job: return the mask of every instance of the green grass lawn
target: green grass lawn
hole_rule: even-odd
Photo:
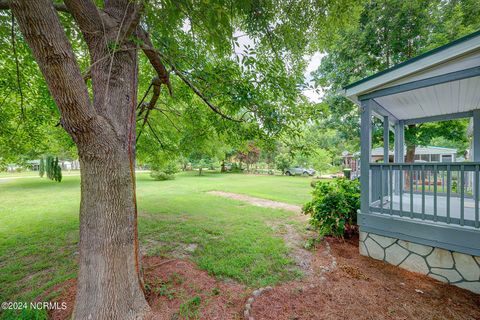
[[[299,275],[287,256],[287,249],[282,239],[273,233],[267,222],[288,218],[292,213],[284,211],[257,207],[233,200],[207,194],[206,191],[219,190],[244,194],[301,205],[310,198],[310,178],[299,177],[259,176],[231,174],[208,174],[200,177],[192,173],[178,174],[175,181],[153,181],[145,172],[137,175],[140,243],[149,255],[168,255],[176,248],[190,244],[198,245],[191,257],[200,267],[219,277],[231,278],[252,287],[261,286],[291,279]],[[63,182],[58,183],[38,178],[25,178],[0,182],[0,301],[30,301],[50,287],[76,275],[76,261],[78,234],[79,176],[66,176]]]

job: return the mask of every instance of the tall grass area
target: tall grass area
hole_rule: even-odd
[[[302,204],[310,198],[310,178],[229,174],[207,174],[199,177],[194,173],[181,173],[172,181],[154,181],[145,172],[137,176],[139,215],[139,235],[142,248],[147,254],[169,256],[179,247],[194,243],[196,247],[190,258],[202,268],[219,277],[230,278],[252,287],[272,284],[294,278],[299,274],[287,256],[287,249],[281,237],[274,234],[269,222],[288,218],[292,213],[286,211],[255,207],[241,202],[208,194],[207,191],[218,190],[245,194],[295,204]],[[52,286],[76,276],[76,265],[79,222],[78,218],[80,183],[78,176],[68,176],[60,183],[38,178],[25,178],[0,182],[0,301],[31,301]]]

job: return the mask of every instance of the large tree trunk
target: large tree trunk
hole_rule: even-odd
[[[129,20],[135,27],[135,19],[123,19],[125,13],[134,7],[127,0],[105,2],[105,10],[108,14],[103,21],[95,5],[89,0],[65,0],[66,5],[78,23],[88,45],[92,64],[91,73],[93,96],[92,102],[71,47],[50,0],[17,0],[12,3],[12,8],[24,35],[47,82],[50,91],[61,113],[61,124],[77,144],[81,166],[81,189],[79,262],[78,285],[73,319],[141,319],[150,309],[143,294],[140,274],[135,189],[134,157],[135,151],[135,127],[137,96],[137,49],[134,43],[124,41],[117,52],[112,52],[108,45],[128,35],[125,30]]]
[[[416,148],[415,145],[411,145],[407,144],[407,147],[405,161],[407,163],[413,163],[414,161],[415,156],[415,152]]]
[[[107,120],[98,134],[90,136],[87,141],[77,143],[81,163],[82,191],[80,214],[80,255],[78,285],[74,319],[141,319],[149,310],[142,288],[142,280],[140,276],[135,188],[134,156],[135,140],[135,119],[137,99],[137,54],[135,48],[130,50],[116,53],[112,58],[96,65],[92,70],[95,109]],[[105,52],[96,52],[95,55],[102,56]]]
[[[81,171],[80,242],[80,253],[77,294],[75,304],[74,319],[136,319],[142,317],[149,309],[142,291],[138,270],[138,242],[136,238],[136,225],[134,195],[134,183],[129,164],[129,155],[127,150],[119,145],[105,139],[99,138],[96,142],[79,149]],[[92,153],[97,148],[108,143],[107,150],[99,156]]]
[[[408,163],[414,163],[415,156],[415,152],[416,146],[411,144],[407,144],[407,149],[405,158],[405,162]],[[411,172],[407,171],[405,177],[405,184],[407,189],[410,190],[410,173]]]

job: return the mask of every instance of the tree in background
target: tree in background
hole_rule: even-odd
[[[46,174],[48,179],[53,179],[53,169],[52,171],[54,159],[51,155],[47,156],[45,162],[46,162],[46,166],[45,168]]]
[[[58,157],[56,157],[54,162],[52,170],[53,170],[53,180],[59,182],[63,181],[62,180],[62,170],[60,164],[59,166],[59,162]]]
[[[209,169],[214,168],[216,163],[218,163],[217,159],[211,157],[213,156],[210,155],[205,153],[199,152],[193,152],[188,158],[190,163],[192,167],[193,168],[198,170],[198,175],[201,176],[203,172],[203,169],[207,168]]]
[[[61,168],[59,164],[58,157],[53,158],[55,157],[49,155],[49,156],[46,157],[45,164],[45,170],[46,174],[49,179],[54,181],[61,182],[62,178],[62,173]],[[43,159],[42,157],[41,162]]]
[[[260,157],[260,148],[257,147],[253,142],[249,142],[246,148],[246,150],[238,151],[236,157],[240,162],[241,163],[245,163],[247,166],[247,172],[250,172],[250,166],[253,164],[257,163]]]
[[[444,143],[450,144],[460,152],[464,152],[468,143],[467,129],[468,125],[468,120],[453,120],[440,122],[419,124],[417,125],[410,125],[406,127],[405,134],[405,140],[407,148],[407,152],[405,158],[405,162],[414,162],[416,146],[425,146],[433,144],[439,146],[448,147]]]
[[[45,174],[45,162],[43,156],[40,160],[39,169],[39,174],[42,179]]]
[[[275,158],[275,162],[276,168],[282,172],[282,174],[285,174],[286,170],[291,167],[291,159],[289,155],[285,153],[279,153]]]
[[[226,146],[225,150],[224,155],[221,159],[221,172],[223,173],[227,172],[226,161],[231,159],[235,154],[235,149],[229,146]]]
[[[325,127],[324,122],[318,119],[303,125],[297,134],[283,137],[282,141],[276,143],[274,155],[277,168],[283,172],[291,166],[312,167],[320,174],[327,171],[338,170],[338,166],[342,160],[341,155],[344,150],[351,148],[352,142],[348,140],[343,139],[341,133],[331,128]]]
[[[330,162],[331,157],[328,151],[324,149],[319,148],[315,150],[314,151],[310,158],[310,162],[312,166],[317,172],[318,176],[321,176],[322,172],[324,173],[329,170],[332,166]]]
[[[429,50],[449,42],[480,28],[480,17],[478,5],[475,0],[421,0],[417,1],[376,0],[366,2],[358,21],[334,35],[326,50],[327,55],[323,58],[320,67],[315,74],[316,84],[328,89],[324,101],[329,105],[328,120],[324,122],[325,126],[338,129],[345,139],[357,141],[354,151],[358,149],[359,125],[359,117],[357,107],[344,98],[338,96],[337,91],[348,84],[407,60]],[[407,151],[406,162],[412,162],[415,155],[415,147],[419,145],[427,145],[432,142],[432,137],[442,136],[449,140],[460,138],[457,142],[459,150],[464,143],[466,120],[406,126],[405,134]],[[381,138],[381,131],[375,135]]]

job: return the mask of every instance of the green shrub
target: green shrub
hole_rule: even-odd
[[[317,179],[313,179],[310,184],[311,187],[314,188],[316,187],[317,183],[322,182],[321,180]]]
[[[164,172],[168,175],[173,175],[179,172],[179,168],[177,162],[173,161],[169,161],[163,168],[163,170],[160,170]]]
[[[151,171],[150,176],[154,179],[158,181],[171,180],[175,179],[175,173],[179,172],[179,167],[177,162],[176,162],[172,160],[170,161],[166,161],[162,163],[156,162],[150,164]]]
[[[319,231],[320,235],[330,235],[339,237],[348,236],[356,231],[357,210],[360,208],[360,185],[358,180],[350,180],[343,178],[337,178],[330,182],[319,181],[314,184],[313,198],[310,202],[306,203],[303,208],[303,213],[311,216],[310,224]]]
[[[231,165],[231,169],[227,172],[234,173],[241,173],[243,171],[239,166],[237,163],[232,163]]]
[[[162,171],[151,171],[150,175],[153,179],[159,181],[172,180],[176,177],[172,174],[168,174]]]

